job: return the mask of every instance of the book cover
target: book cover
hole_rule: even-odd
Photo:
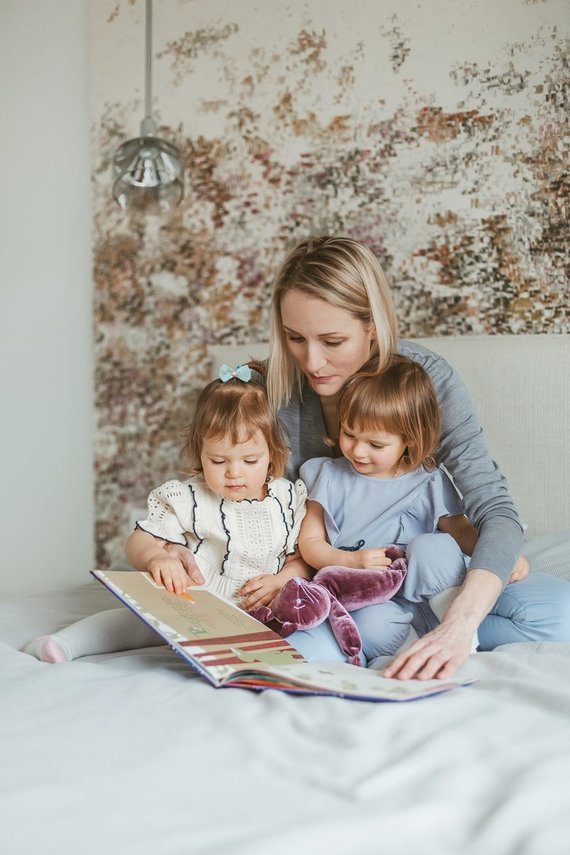
[[[380,672],[344,663],[310,663],[285,639],[238,607],[200,586],[190,587],[184,595],[172,594],[153,580],[150,574],[133,571],[105,571],[93,570],[92,574],[215,687],[247,688],[255,690],[276,689],[290,693],[328,695],[370,701],[409,701],[448,691],[468,683],[433,680],[429,681],[385,679]]]

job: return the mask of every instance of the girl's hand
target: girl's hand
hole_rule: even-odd
[[[457,620],[447,620],[400,653],[384,671],[384,677],[406,680],[411,679],[449,679],[458,667],[464,663],[470,654],[472,639],[477,627],[468,627],[464,622]]]
[[[163,548],[168,554],[177,558],[184,568],[189,579],[186,581],[186,585],[190,584],[201,585],[206,582],[196,562],[194,555],[191,550],[184,546],[166,542]]]
[[[287,557],[281,570],[276,574],[263,574],[249,580],[240,589],[239,594],[242,598],[240,605],[245,610],[249,611],[257,607],[269,605],[282,588],[291,578],[298,577],[305,579],[311,579],[315,571],[302,559],[297,551]]]
[[[392,565],[392,560],[386,556],[386,548],[367,548],[345,553],[350,556],[350,566],[355,569],[379,569]]]
[[[191,582],[180,560],[177,558],[164,554],[165,555],[154,556],[149,559],[147,566],[147,570],[152,576],[155,582],[164,586],[167,591],[179,594],[183,594]]]
[[[240,606],[246,611],[250,611],[255,608],[269,605],[279,592],[284,585],[291,577],[282,571],[276,574],[263,574],[249,580],[243,585],[238,594],[241,598]]]

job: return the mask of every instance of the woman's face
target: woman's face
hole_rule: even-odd
[[[292,357],[305,375],[314,391],[323,398],[337,394],[348,378],[362,367],[369,360],[373,334],[363,322],[353,317],[348,311],[331,305],[324,300],[307,294],[301,290],[292,289],[285,294],[281,301],[281,317],[288,349]]]

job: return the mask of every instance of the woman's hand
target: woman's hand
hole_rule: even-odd
[[[164,586],[167,591],[182,595],[191,582],[180,560],[167,554],[162,550],[163,555],[155,555],[150,558],[147,565],[147,570],[152,576],[155,582]]]
[[[206,582],[196,562],[194,555],[190,549],[181,545],[165,542],[163,548],[168,554],[177,558],[182,565],[189,579],[186,581],[186,585],[190,584],[201,585]]]
[[[508,584],[521,580],[525,578],[529,575],[530,570],[528,561],[522,554],[518,559],[508,581]]]
[[[397,655],[393,662],[384,670],[384,677],[400,679],[449,679],[458,667],[464,663],[471,651],[471,644],[479,625],[494,605],[503,588],[499,577],[487,570],[474,569],[468,571],[465,581],[457,597],[453,600],[440,625]]]
[[[437,678],[442,680],[450,678],[458,667],[462,665],[470,654],[473,637],[476,630],[456,619],[447,621],[418,640],[408,648],[400,653],[384,671],[384,677],[404,680],[409,679],[425,680]]]

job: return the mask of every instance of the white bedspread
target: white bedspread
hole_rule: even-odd
[[[410,704],[368,704],[332,698],[294,697],[271,691],[260,695],[243,690],[212,688],[166,647],[91,658],[56,666],[41,663],[15,649],[38,632],[51,631],[95,610],[115,605],[112,596],[93,583],[63,594],[0,602],[3,642],[0,646],[1,712],[0,848],[4,855],[116,855],[187,855],[191,853],[227,855],[279,855],[283,853],[409,853],[427,855],[566,855],[570,850],[570,644],[512,646],[472,656],[461,673],[480,679],[474,686]]]

